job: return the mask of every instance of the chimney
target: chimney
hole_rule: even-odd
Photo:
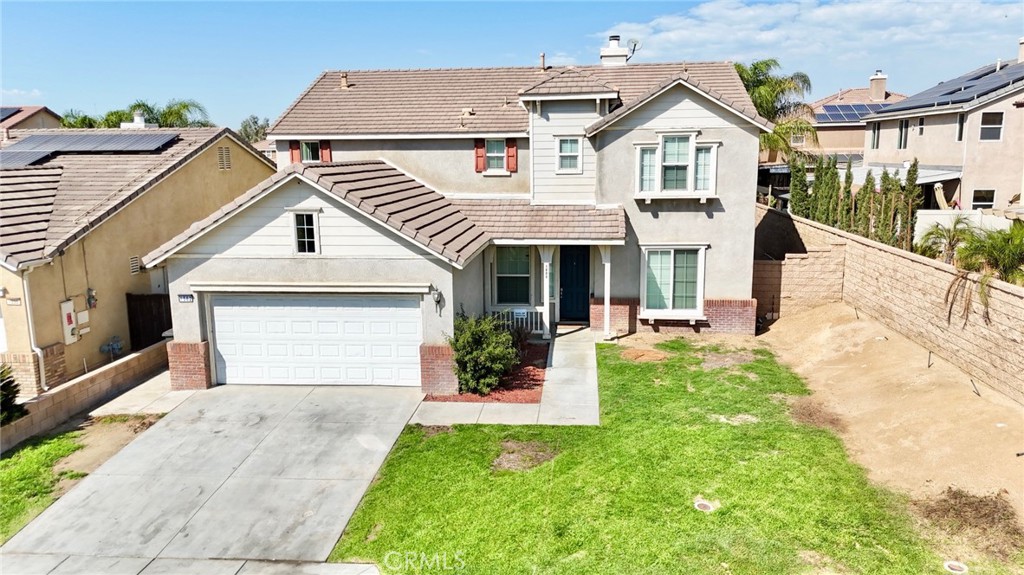
[[[873,102],[881,102],[885,100],[886,96],[887,75],[884,75],[881,70],[876,70],[874,74],[869,79],[869,99]]]
[[[627,48],[620,46],[620,35],[611,35],[609,38],[609,45],[600,50],[600,61],[603,66],[625,66],[630,52]]]
[[[350,87],[348,80],[348,72],[342,72],[340,76],[340,89],[349,89]]]
[[[145,122],[145,118],[143,113],[140,109],[133,112],[133,122],[123,122],[119,125],[121,129],[137,129],[156,128],[160,126],[157,124],[150,124]]]
[[[545,56],[545,52],[541,52],[540,55],[540,66],[541,70],[546,70]]]

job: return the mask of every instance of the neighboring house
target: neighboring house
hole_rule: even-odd
[[[45,106],[2,106],[0,110],[0,130],[60,128],[62,117]]]
[[[811,104],[813,118],[809,118],[815,128],[817,137],[817,146],[802,135],[793,135],[790,144],[797,149],[802,149],[815,155],[836,156],[840,165],[859,165],[863,159],[864,149],[864,131],[866,124],[863,118],[870,113],[879,112],[888,105],[904,100],[907,96],[887,91],[887,76],[878,69],[869,79],[869,86],[865,88],[842,89]]]
[[[756,304],[751,298],[755,190],[759,134],[773,126],[757,115],[731,63],[626,64],[628,51],[613,37],[598,66],[323,72],[270,129],[282,171],[145,258],[146,266],[167,266],[176,339],[168,345],[172,380],[177,387],[205,387],[211,383],[418,384],[427,392],[452,392],[456,387],[447,340],[456,313],[495,314],[547,338],[557,322],[587,326],[607,336],[634,331],[709,330],[753,334]]]
[[[265,139],[252,144],[253,147],[273,162],[277,162],[276,146],[274,142]]]
[[[167,294],[166,281],[161,270],[142,270],[139,258],[275,172],[272,164],[227,129],[133,129],[125,130],[13,130],[0,151],[0,331],[0,361],[12,364],[24,395],[32,395],[109,362],[115,356],[160,340],[169,323],[167,296],[134,297],[132,306],[128,294]]]
[[[934,192],[937,184],[941,184],[945,201],[961,209],[1006,208],[1014,196],[1021,193],[1024,176],[1024,109],[1015,104],[1024,93],[1024,38],[1021,38],[1017,60],[995,62],[939,84],[866,117],[864,170],[856,175],[858,183],[864,181],[864,171],[870,167],[877,174],[885,167],[891,172],[899,168],[902,177],[915,157],[920,161],[919,181],[925,192],[925,209],[942,207]]]

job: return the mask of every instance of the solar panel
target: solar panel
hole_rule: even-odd
[[[1001,68],[997,73],[994,64],[979,69],[952,80],[941,83],[933,87],[885,108],[885,112],[889,112],[964,103],[975,100],[1018,82],[1024,81],[1024,63],[1018,63]]]
[[[49,156],[53,152],[42,150],[21,151],[6,149],[0,150],[0,169],[4,169],[25,167]]]
[[[19,112],[21,108],[15,107],[0,107],[0,121],[5,120],[9,117]]]
[[[816,113],[815,116],[815,121],[820,123],[829,121],[829,118],[827,114],[820,113]]]
[[[16,151],[45,150],[51,152],[134,152],[155,151],[178,137],[177,133],[117,134],[73,133],[71,134],[44,134],[30,135],[6,148]]]

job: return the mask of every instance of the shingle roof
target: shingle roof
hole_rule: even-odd
[[[58,119],[62,117],[45,106],[9,106],[13,108],[19,108],[18,112],[13,114],[0,122],[0,129],[5,128],[11,129],[20,123],[41,112],[46,112]]]
[[[596,79],[590,73],[570,67],[558,70],[540,82],[519,92],[521,96],[567,95],[572,94],[594,94],[616,92],[616,90],[607,84]]]
[[[0,255],[4,262],[13,267],[19,261],[33,258],[42,252],[62,172],[61,167],[28,167],[0,171]]]
[[[275,122],[270,131],[271,135],[463,134],[497,133],[527,133],[529,113],[518,104],[519,92],[554,78],[569,68],[507,67],[405,70],[329,71],[322,73]],[[617,91],[624,106],[629,106],[667,78],[685,74],[692,85],[704,86],[705,92],[720,95],[720,100],[749,116],[754,108],[732,64],[724,61],[662,64],[631,64],[627,66],[576,66],[573,77],[586,76],[590,81],[606,85]],[[468,107],[473,114],[463,114]]]
[[[624,240],[626,233],[624,211],[622,207],[601,208],[584,205],[532,205],[528,199],[452,199],[452,204],[496,240],[536,240],[541,239],[599,241]]]
[[[24,235],[18,244],[8,244],[6,238],[0,244],[0,256],[7,265],[13,266],[33,260],[49,258],[75,241],[182,165],[212,145],[224,135],[233,133],[223,128],[176,128],[147,130],[147,133],[174,133],[179,137],[155,152],[55,153],[38,163],[35,168],[59,168],[55,194],[52,198],[38,198],[40,211],[48,204],[48,221],[45,227],[36,226],[31,242]],[[43,134],[119,134],[126,133],[137,134],[138,130],[111,129],[91,130],[52,129],[48,130],[12,130],[10,140],[3,142],[4,146],[12,144],[27,136]],[[0,190],[6,197],[9,190],[15,194],[20,184],[15,175],[26,170],[4,170]],[[7,225],[16,225],[5,211],[0,217],[0,226],[6,231]],[[32,245],[35,249],[27,250],[26,245]]]
[[[461,266],[488,243],[489,238],[485,232],[456,209],[448,199],[383,161],[357,161],[313,165],[293,164],[266,180],[150,253],[143,260],[146,266],[153,265],[199,236],[205,231],[261,198],[281,181],[299,175],[311,180],[328,193],[397,231],[419,244]]]

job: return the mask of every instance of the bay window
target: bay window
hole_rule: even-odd
[[[698,142],[695,134],[664,135],[658,144],[635,144],[637,151],[637,169],[635,185],[637,195],[648,200],[659,197],[673,198],[698,197],[702,198],[716,196],[717,142]]]
[[[642,307],[641,317],[652,319],[700,319],[703,315],[703,275],[705,246],[696,247],[652,247],[643,249]]]

